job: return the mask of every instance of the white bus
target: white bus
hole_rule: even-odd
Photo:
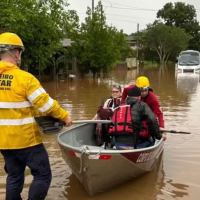
[[[197,51],[192,50],[188,50],[186,51],[182,51],[177,59],[177,68],[178,72],[184,73],[185,72],[192,72],[194,73],[199,72],[200,68],[200,53]]]

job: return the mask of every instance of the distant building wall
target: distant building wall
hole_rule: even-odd
[[[137,67],[136,58],[126,58],[126,61],[128,69],[134,68]]]

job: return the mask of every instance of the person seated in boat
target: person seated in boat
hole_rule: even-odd
[[[104,102],[99,106],[97,113],[94,117],[93,120],[100,119],[105,120],[103,119],[107,119],[112,116],[112,115],[114,108],[115,108],[120,105],[121,99],[122,89],[121,91],[121,86],[116,84],[117,85],[113,85],[111,91],[111,97],[110,97]]]
[[[107,134],[114,136],[114,142],[117,150],[122,150],[127,149],[142,148],[152,146],[154,143],[154,138],[159,140],[163,137],[164,141],[166,139],[166,135],[162,135],[159,131],[159,125],[157,120],[155,116],[149,107],[146,103],[140,101],[141,97],[141,92],[139,87],[135,86],[129,90],[127,99],[124,103],[120,104],[120,106],[115,109],[112,118],[113,124],[111,124]]]
[[[94,116],[93,120],[104,120],[109,119],[112,117],[114,108],[115,108],[120,105],[121,95],[121,86],[119,85],[113,85],[111,91],[111,97],[106,100],[102,105],[100,105],[96,115]],[[100,123],[97,123],[96,128],[96,132],[95,132],[97,144],[98,146],[102,146],[104,143],[106,138],[108,127],[108,125]]]

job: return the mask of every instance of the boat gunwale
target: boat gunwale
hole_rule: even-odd
[[[158,143],[152,146],[144,148],[137,149],[125,150],[118,150],[114,149],[114,150],[107,149],[101,148],[103,149],[88,149],[88,152],[91,154],[98,154],[96,153],[105,154],[114,154],[131,153],[136,153],[141,152],[150,151],[154,149],[155,149],[162,144],[163,140],[163,138],[161,138]],[[84,148],[84,147],[89,146],[91,147],[93,145],[83,145],[79,147],[75,147],[67,144],[63,142],[62,141],[60,138],[63,134],[67,134],[68,131],[72,129],[74,129],[81,126],[86,125],[84,124],[79,126],[78,126],[70,128],[70,129],[64,131],[59,134],[58,134],[57,138],[57,142],[61,145],[69,149],[79,153],[83,153],[82,152]],[[97,147],[99,146],[95,146],[93,147]],[[164,147],[164,142],[163,145]]]

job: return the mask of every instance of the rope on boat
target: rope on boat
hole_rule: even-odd
[[[95,157],[100,155],[102,151],[103,150],[105,149],[100,150],[98,153],[92,156],[90,154],[90,150],[88,146],[86,145],[85,145],[82,150],[81,152],[80,159],[80,168],[79,173],[81,173],[83,169],[82,170],[83,166],[83,154],[85,154],[89,156],[90,156],[91,159],[95,158]]]
[[[82,171],[83,161],[83,154],[86,153],[84,154],[89,154],[88,150],[89,152],[89,150],[88,146],[85,145],[82,150],[80,158],[80,168],[79,173],[83,172]]]

